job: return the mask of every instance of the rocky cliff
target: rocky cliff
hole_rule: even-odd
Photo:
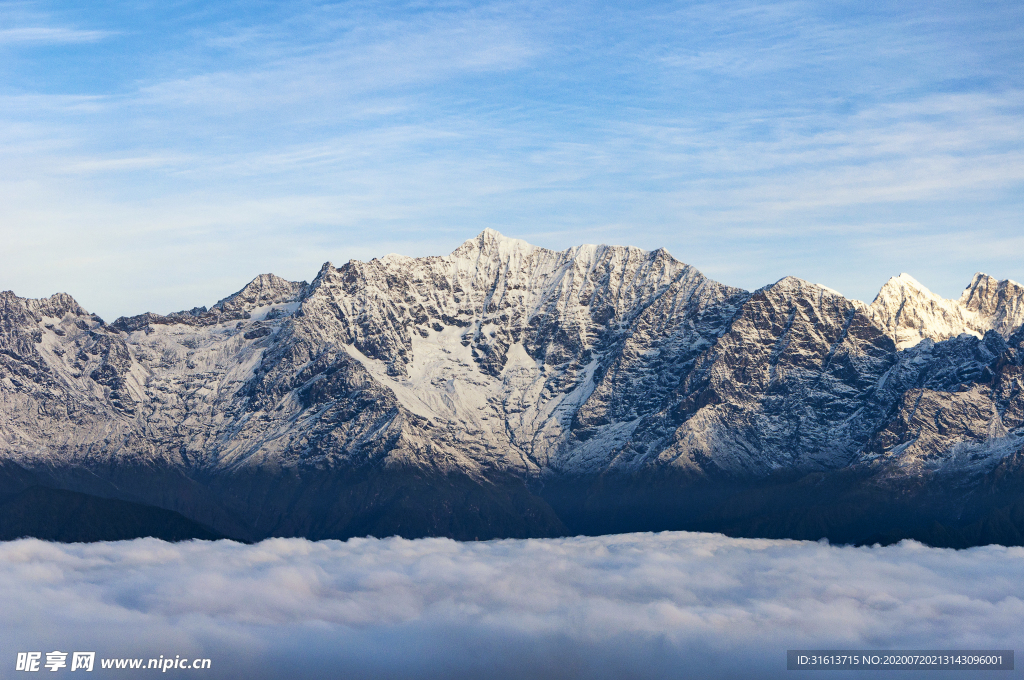
[[[248,540],[266,536],[437,535],[477,538],[668,528],[703,528],[746,534],[860,540],[914,536],[949,545],[1015,539],[1023,429],[1024,287],[978,274],[958,301],[942,300],[905,274],[889,281],[870,306],[791,277],[751,293],[717,283],[662,251],[594,245],[553,252],[487,230],[446,256],[413,259],[396,255],[323,267],[310,284],[265,274],[215,305],[167,315],[147,314],[105,323],[62,293],[40,301],[0,293],[0,496],[14,497],[33,487],[76,492],[175,512],[213,532]]]

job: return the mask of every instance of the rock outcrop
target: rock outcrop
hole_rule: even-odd
[[[978,274],[958,302],[940,299],[905,274],[888,281],[871,306],[847,299],[830,289],[789,277],[752,293],[717,283],[664,252],[594,245],[553,252],[487,230],[444,257],[411,258],[395,255],[323,268],[308,285],[265,274],[217,304],[168,315],[144,314],[106,324],[63,293],[38,301],[0,293],[0,497],[40,486],[173,510],[207,531],[249,540],[271,535],[343,537],[368,533],[482,538],[658,528],[703,528],[759,535],[840,535],[850,540],[911,535],[950,545],[982,540],[961,527],[1012,505],[1023,443],[1024,287]],[[896,496],[910,508],[907,523],[890,526],[878,519]],[[870,498],[871,511],[850,500],[840,519],[821,520],[823,502]]]

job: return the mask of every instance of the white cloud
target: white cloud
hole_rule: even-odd
[[[450,12],[440,11],[416,15],[412,19],[390,20],[370,13],[361,17],[362,25],[336,27],[325,38],[322,27],[311,26],[323,17],[317,12],[295,18],[306,40],[297,40],[287,32],[296,30],[296,24],[254,34],[251,29],[242,29],[240,39],[234,39],[234,32],[209,37],[212,45],[232,47],[231,57],[221,67],[184,77],[154,82],[139,89],[137,105],[154,108],[160,111],[181,106],[196,114],[237,116],[254,111],[289,112],[282,118],[292,125],[311,121],[319,125],[335,117],[344,118],[351,108],[365,109],[365,99],[379,92],[405,94],[411,90],[420,98],[437,96],[421,89],[466,75],[509,71],[524,67],[544,49],[504,16],[481,16],[471,11]]]
[[[8,656],[0,664],[14,663],[14,651],[86,650],[104,657],[201,656],[213,659],[211,678],[475,677],[642,678],[785,677],[786,648],[870,648],[874,649],[1019,648],[1024,640],[1024,549],[992,546],[962,551],[931,549],[912,542],[881,548],[836,547],[810,542],[733,539],[711,534],[668,533],[460,544],[450,540],[357,539],[346,542],[273,539],[249,547],[229,542],[169,544],[154,540],[64,546],[30,539],[0,544],[0,646]]]
[[[112,33],[106,31],[88,30],[81,30],[63,27],[55,27],[37,26],[0,29],[0,45],[32,43],[39,44],[59,44],[93,42],[109,37]]]

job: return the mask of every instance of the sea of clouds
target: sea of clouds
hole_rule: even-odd
[[[670,533],[462,543],[445,539],[354,539],[346,542],[273,539],[249,546],[227,541],[170,544],[155,539],[66,545],[27,539],[0,544],[0,676],[13,676],[17,651],[95,651],[98,657],[210,657],[211,670],[168,670],[169,676],[215,678],[647,678],[818,677],[821,672],[786,671],[786,649],[1023,649],[1024,635],[1024,548],[990,546],[961,551],[929,548],[910,541],[887,547],[843,547],[811,542],[730,538],[715,534]],[[149,677],[158,671],[101,671],[98,664],[91,677]],[[856,672],[857,677],[902,677],[896,672]],[[929,678],[947,677],[946,672],[928,672]]]

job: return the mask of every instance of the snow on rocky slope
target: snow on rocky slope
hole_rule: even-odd
[[[558,520],[534,494],[542,485],[618,475],[685,473],[694,478],[762,479],[782,471],[801,473],[863,467],[897,478],[945,473],[984,475],[1020,449],[1024,410],[1021,388],[1024,288],[978,274],[958,302],[940,299],[905,274],[888,281],[870,307],[828,289],[790,277],[751,293],[716,283],[662,250],[587,245],[554,252],[487,230],[444,257],[410,258],[398,255],[322,268],[311,283],[289,282],[267,273],[213,306],[167,315],[145,314],[105,324],[62,293],[40,301],[0,293],[0,486],[15,489],[26,481],[160,505],[244,538],[276,533],[324,536],[356,531],[467,534],[498,525],[492,535],[535,535],[560,531]],[[449,524],[467,513],[477,518],[471,526]],[[402,496],[439,495],[426,505]]]
[[[746,293],[715,283],[662,251],[646,252],[635,248],[582,246],[561,252],[547,251],[487,230],[446,257],[416,259],[390,256],[369,263],[351,262],[339,269],[326,265],[312,285],[295,330],[321,345],[338,343],[409,411],[457,440],[459,456],[483,455],[483,462],[533,474],[552,468],[595,473],[608,464],[611,451],[626,439],[643,412],[659,404],[701,352],[715,341]]]
[[[871,319],[893,339],[900,350],[912,347],[925,338],[940,341],[966,334],[982,337],[988,330],[994,330],[1007,338],[1024,323],[1024,287],[1010,280],[999,281],[982,273],[977,274],[958,300],[948,300],[937,296],[908,274],[904,273],[889,280],[866,310]]]

